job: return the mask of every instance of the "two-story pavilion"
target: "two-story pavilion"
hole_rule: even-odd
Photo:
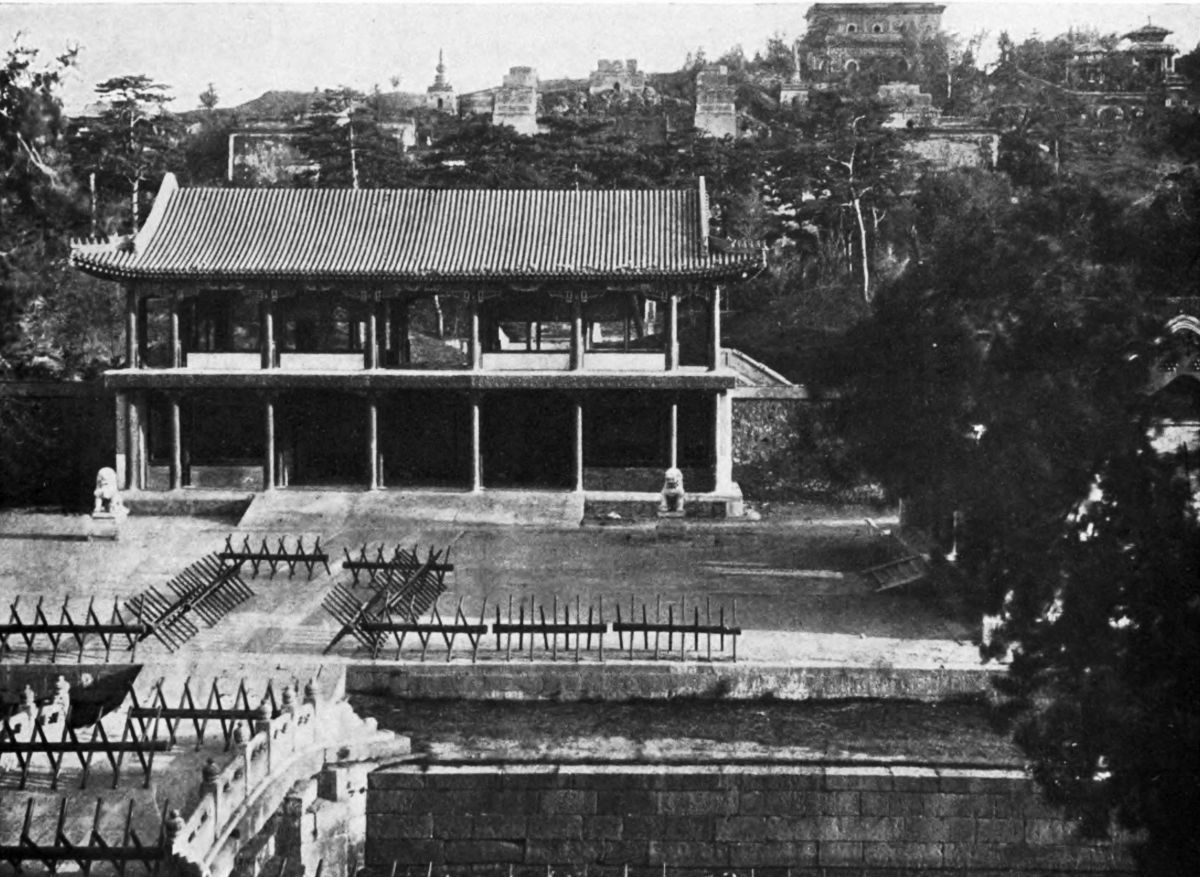
[[[142,230],[128,239],[76,243],[71,260],[82,271],[123,285],[127,312],[126,362],[104,378],[117,397],[117,475],[129,489],[240,488],[256,491],[310,485],[359,488],[539,488],[584,491],[657,491],[669,466],[683,468],[687,491],[737,500],[732,474],[730,392],[738,378],[723,362],[720,329],[722,287],[762,269],[762,247],[710,238],[704,182],[688,191],[319,190],[180,188],[168,174]],[[413,303],[434,296],[458,299],[464,317],[458,341],[443,343],[408,332]],[[707,339],[700,362],[680,363],[680,301],[706,310]]]

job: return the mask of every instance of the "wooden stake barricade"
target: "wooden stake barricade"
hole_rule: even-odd
[[[95,597],[90,598],[81,620],[77,622],[70,609],[70,598],[64,598],[56,621],[51,621],[44,608],[44,597],[39,597],[33,609],[32,620],[22,619],[19,609],[20,599],[19,595],[10,605],[9,622],[0,625],[0,657],[7,653],[16,651],[10,644],[10,638],[19,638],[24,647],[24,663],[29,663],[35,653],[49,658],[52,663],[59,660],[60,654],[73,652],[78,663],[82,663],[89,636],[98,638],[103,649],[103,661],[109,662],[114,645],[132,650],[139,639],[149,634],[149,625],[122,612],[119,602],[114,599],[111,613],[105,622],[97,612]]]
[[[75,863],[84,877],[88,877],[96,863],[109,863],[119,877],[125,877],[130,863],[140,863],[149,877],[157,877],[169,851],[164,829],[169,805],[164,805],[160,822],[159,836],[154,843],[143,843],[133,825],[134,801],[129,802],[119,843],[106,838],[101,834],[102,814],[102,799],[97,799],[90,832],[86,840],[79,843],[72,842],[66,833],[67,799],[61,800],[53,838],[50,842],[40,843],[34,839],[35,821],[33,798],[27,801],[20,834],[16,843],[9,843],[0,837],[0,860],[9,864],[16,873],[23,873],[23,865],[41,863],[53,874],[64,864]],[[47,820],[40,819],[36,822],[43,826]]]
[[[269,567],[272,579],[280,567],[287,566],[289,579],[293,577],[298,566],[305,569],[310,580],[318,566],[323,566],[326,573],[330,573],[328,554],[322,549],[318,535],[312,548],[306,549],[302,537],[296,537],[294,549],[288,550],[285,537],[279,537],[275,550],[270,549],[266,538],[262,538],[260,548],[254,549],[251,545],[249,536],[244,536],[241,549],[234,548],[232,541],[233,535],[226,537],[225,549],[217,555],[222,562],[239,573],[244,565],[249,564],[254,577],[258,577],[261,567]]]
[[[628,659],[633,660],[636,647],[637,633],[642,635],[642,652],[652,652],[655,660],[674,654],[677,637],[680,660],[686,659],[686,639],[689,634],[693,637],[693,651],[699,656],[701,635],[705,637],[705,657],[712,661],[713,637],[717,638],[718,651],[724,652],[727,638],[730,642],[733,662],[737,660],[737,639],[742,633],[736,619],[736,600],[732,602],[730,621],[727,625],[724,605],[718,606],[716,622],[714,624],[711,600],[705,599],[705,621],[701,624],[699,604],[692,603],[693,621],[687,624],[686,598],[681,598],[677,617],[674,604],[668,604],[665,621],[661,596],[656,598],[654,618],[650,619],[646,603],[642,603],[639,622],[634,598],[631,594],[628,621],[622,617],[621,606],[617,603],[617,621],[613,623],[613,631],[617,633],[621,651],[626,649],[624,636],[628,635]],[[662,637],[666,633],[665,651]]]
[[[326,654],[347,636],[352,636],[373,653],[377,653],[379,633],[365,631],[363,624],[380,623],[394,615],[401,615],[406,621],[414,622],[426,613],[445,589],[448,549],[436,551],[431,548],[425,561],[415,568],[411,569],[411,560],[415,553],[397,553],[387,568],[374,574],[371,579],[376,591],[364,601],[351,593],[348,586],[336,585],[323,599],[323,606],[342,626],[325,649]]]
[[[47,734],[45,724],[39,721],[33,724],[29,738],[21,741],[8,723],[0,725],[0,755],[9,754],[14,756],[20,774],[19,789],[26,788],[35,755],[43,755],[49,768],[52,790],[56,789],[66,755],[75,755],[81,770],[81,788],[86,788],[94,757],[99,754],[106,759],[113,772],[113,789],[117,788],[126,754],[135,756],[142,771],[145,787],[149,787],[155,753],[170,750],[170,742],[157,740],[157,727],[149,735],[137,733],[131,720],[127,719],[120,741],[111,739],[101,722],[97,721],[82,738],[69,724],[64,723],[62,739],[51,739]]]
[[[172,594],[163,594],[153,587],[127,602],[127,608],[149,625],[147,631],[138,637],[139,642],[152,634],[170,651],[176,651],[199,631],[191,616],[195,615],[211,628],[238,605],[254,595],[240,578],[236,568],[224,566],[218,555],[212,554],[194,563],[166,585]]]
[[[128,710],[129,721],[137,723],[144,738],[150,722],[162,722],[166,729],[170,746],[176,745],[178,727],[181,722],[190,721],[196,736],[195,748],[198,752],[203,745],[210,721],[216,723],[223,739],[225,751],[229,751],[233,742],[234,730],[240,722],[253,722],[261,717],[261,707],[252,708],[244,680],[240,681],[229,705],[225,706],[218,679],[212,682],[205,705],[198,708],[191,687],[191,680],[185,680],[177,706],[170,705],[163,689],[163,680],[158,680],[148,704],[143,707],[132,685],[128,691],[132,704]],[[269,702],[274,712],[277,707],[273,686],[269,682],[263,700]]]
[[[416,547],[409,551],[397,545],[391,555],[387,555],[385,546],[381,543],[377,545],[373,554],[368,550],[368,546],[365,542],[361,547],[357,557],[352,556],[347,548],[343,548],[345,558],[341,567],[352,574],[352,586],[359,586],[359,574],[367,574],[367,584],[377,588],[379,580],[386,578],[380,574],[392,569],[409,570],[421,566]],[[433,571],[443,573],[454,571],[454,565],[444,562],[430,566]]]
[[[546,621],[546,604],[537,605],[533,596],[529,600],[527,618],[524,598],[518,601],[515,612],[512,597],[508,602],[508,621],[502,621],[499,604],[495,609],[495,621],[491,627],[496,639],[496,652],[501,651],[501,639],[506,660],[511,660],[514,634],[517,639],[517,655],[525,653],[533,660],[537,641],[540,635],[543,651],[548,652],[553,660],[558,660],[559,638],[563,637],[563,652],[570,654],[574,637],[574,660],[580,661],[582,649],[591,652],[593,635],[598,645],[600,660],[604,660],[603,638],[609,627],[604,619],[603,601],[601,597],[598,609],[589,604],[587,608],[587,621],[583,620],[580,598],[576,597],[574,622],[571,617],[569,600],[562,603],[561,621],[559,615],[559,599],[556,595],[552,601],[550,621]],[[528,651],[524,646],[528,636]],[[581,643],[586,637],[586,647]]]
[[[463,601],[460,597],[452,622],[444,621],[436,604],[432,608],[432,619],[426,623],[416,620],[420,617],[410,614],[399,619],[394,618],[390,611],[385,610],[385,619],[378,621],[365,621],[359,626],[373,640],[372,657],[377,658],[385,636],[391,633],[396,643],[396,659],[400,659],[405,637],[410,633],[415,634],[420,642],[420,661],[425,662],[431,638],[440,634],[447,649],[446,658],[448,663],[452,658],[457,637],[461,635],[466,637],[471,647],[472,663],[477,660],[479,647],[488,630],[482,609],[479,623],[473,624],[467,619],[463,611]]]
[[[417,657],[424,662],[439,642],[446,647],[446,661],[453,660],[457,638],[467,638],[472,662],[477,661],[482,643],[494,636],[492,652],[509,662],[515,658],[581,661],[593,657],[602,662],[611,657],[631,660],[651,654],[654,659],[699,660],[737,659],[737,642],[743,631],[737,625],[736,604],[714,606],[711,600],[666,602],[657,596],[651,613],[648,603],[637,604],[632,596],[626,611],[616,604],[616,622],[607,621],[604,599],[584,605],[581,599],[562,600],[556,596],[547,604],[532,597],[508,598],[506,613],[498,603],[490,611],[484,601],[477,624],[468,620],[461,597],[451,620],[444,619],[435,603],[428,619],[410,606],[408,612],[392,591],[382,588],[365,601],[354,597],[347,587],[337,587],[327,597],[326,608],[344,625],[328,648],[347,636],[352,636],[377,659],[391,640],[396,660]],[[611,632],[618,635],[618,649],[606,648],[605,637]],[[407,635],[416,635],[420,648],[403,650]]]

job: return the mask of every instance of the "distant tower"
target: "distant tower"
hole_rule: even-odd
[[[454,89],[445,79],[445,69],[442,50],[439,50],[439,59],[436,69],[436,74],[434,82],[427,90],[426,107],[452,115],[457,113],[457,104]]]

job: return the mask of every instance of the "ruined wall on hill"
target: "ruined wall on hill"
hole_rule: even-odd
[[[368,778],[366,864],[374,870],[435,866],[448,875],[511,865],[517,871],[564,867],[571,873],[618,874],[628,865],[630,877],[694,870],[698,873],[753,868],[772,874],[879,877],[906,869],[951,869],[955,875],[1012,874],[1067,875],[1132,873],[1133,864],[1124,844],[1074,838],[1070,825],[1038,799],[1032,784],[1022,773],[1006,770],[940,770],[916,768],[825,768],[817,766],[566,766],[514,765],[422,769],[411,764],[374,771]]]

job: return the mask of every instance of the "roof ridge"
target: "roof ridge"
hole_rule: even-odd
[[[114,279],[355,278],[370,282],[410,279],[461,280],[539,278],[733,278],[762,268],[761,249],[718,242],[704,222],[697,190],[693,188],[662,190],[488,189],[319,189],[283,190],[216,188],[179,189],[173,177],[167,177],[132,250],[111,244],[81,243],[72,252],[72,262],[87,272]]]

